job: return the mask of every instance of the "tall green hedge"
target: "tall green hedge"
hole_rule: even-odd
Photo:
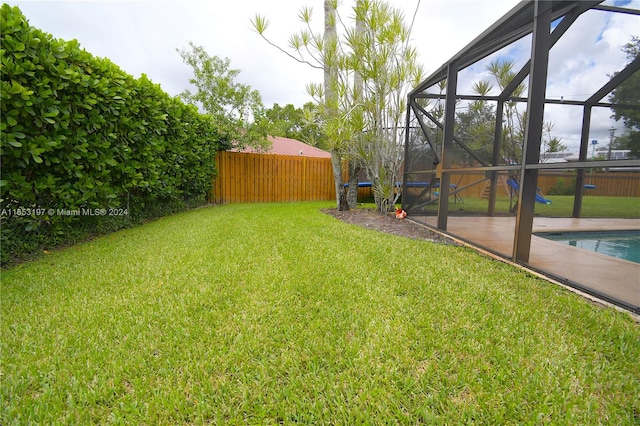
[[[211,177],[215,173],[214,156],[217,151],[229,148],[229,142],[209,116],[200,114],[196,108],[168,95],[144,75],[136,80],[107,59],[95,57],[81,48],[78,42],[61,40],[31,26],[19,8],[2,4],[0,25],[1,101],[1,175],[0,179],[2,263],[35,249],[72,241],[80,234],[106,231],[126,224],[178,210],[183,206],[204,201],[211,186]]]

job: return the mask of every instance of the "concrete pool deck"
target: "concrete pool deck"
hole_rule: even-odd
[[[568,280],[629,304],[640,310],[640,264],[586,250],[532,235],[530,255],[528,265],[535,269],[552,275],[555,281]],[[449,216],[447,224],[447,233],[464,240],[470,243],[500,254],[508,258],[512,257],[515,229],[515,217],[467,217]],[[533,223],[533,232],[605,231],[640,230],[640,219],[558,218],[535,217]],[[414,221],[435,227],[438,219],[434,216],[413,216]]]

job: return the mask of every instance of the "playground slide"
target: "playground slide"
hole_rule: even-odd
[[[551,201],[547,199],[545,199],[542,195],[538,194],[536,194],[535,198],[536,202],[543,204],[551,204]]]
[[[551,201],[543,197],[540,193],[536,193],[535,200],[537,202],[543,204],[551,204]],[[507,179],[507,184],[511,187],[517,192],[519,192],[519,183],[512,179]]]

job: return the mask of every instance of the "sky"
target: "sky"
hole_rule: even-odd
[[[107,58],[135,77],[145,74],[170,95],[177,95],[189,87],[190,67],[184,63],[177,50],[188,48],[189,42],[204,47],[208,54],[230,59],[231,67],[242,71],[236,81],[249,85],[260,92],[265,106],[293,104],[298,107],[311,100],[304,87],[309,83],[320,83],[323,75],[308,66],[296,62],[265,42],[252,28],[251,19],[257,14],[265,16],[270,24],[265,36],[277,44],[286,48],[289,36],[303,28],[297,16],[301,6],[312,6],[318,31],[322,30],[323,0],[235,0],[230,1],[172,0],[124,1],[5,1],[11,5],[19,6],[31,25],[65,40],[77,39],[83,48],[95,56]],[[627,61],[619,48],[629,41],[632,34],[640,34],[637,16],[612,16],[601,12],[580,18],[575,28],[551,52],[547,95],[568,99],[584,99],[608,80],[610,75],[624,66]],[[428,76],[517,4],[518,0],[388,0],[390,4],[404,10],[407,22],[411,21],[417,6],[412,38]],[[577,150],[581,123],[581,108],[549,107],[544,119],[554,123],[553,134],[572,150]],[[528,57],[531,39],[527,38],[505,52],[500,52],[460,74],[459,81],[461,89],[468,88],[475,81],[488,78],[485,65],[492,59],[510,59],[520,66]],[[622,123],[614,123],[609,109],[599,108],[594,112],[590,137],[604,146],[609,142],[609,129],[612,125],[622,131]],[[348,22],[351,15],[348,10],[355,0],[343,0],[342,17]],[[625,1],[615,3],[640,9],[640,0]]]

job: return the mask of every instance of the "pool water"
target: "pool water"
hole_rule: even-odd
[[[610,231],[608,232],[573,232],[551,233],[537,233],[536,235],[541,237],[598,253],[623,259],[637,263],[640,263],[640,231]]]

